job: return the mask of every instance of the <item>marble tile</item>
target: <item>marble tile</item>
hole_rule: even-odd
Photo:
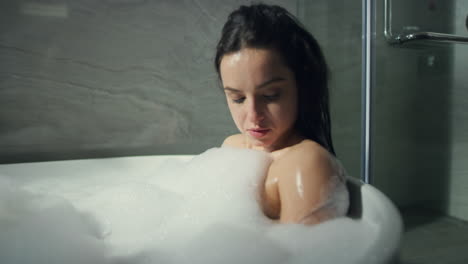
[[[330,70],[330,106],[332,125],[332,134],[336,153],[346,168],[348,173],[355,177],[360,177],[361,127],[361,24],[361,3],[337,0],[333,1],[319,0],[317,1],[302,1],[300,6],[305,26],[314,36],[321,46]]]
[[[247,1],[178,0],[174,1],[94,1],[90,0],[64,1],[7,0],[0,3],[0,162],[9,162],[147,154],[196,154],[210,147],[219,146],[224,138],[237,131],[226,108],[224,96],[219,90],[217,78],[213,66],[214,49],[224,22],[231,11]],[[293,13],[297,13],[295,1],[272,1],[265,2],[283,5]]]

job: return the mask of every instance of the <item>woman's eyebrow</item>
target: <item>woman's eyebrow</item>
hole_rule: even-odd
[[[280,77],[275,77],[271,79],[264,82],[256,87],[256,89],[260,89],[265,87],[273,83],[278,82],[284,81],[287,79]]]
[[[225,90],[235,93],[241,93],[241,91],[230,87],[224,87],[224,91]]]
[[[280,77],[275,77],[271,79],[264,82],[257,86],[256,85],[256,89],[260,89],[265,87],[273,83],[278,82],[284,81],[287,79]],[[230,87],[227,86],[223,88],[225,90],[236,93],[241,93],[241,91],[237,89]]]

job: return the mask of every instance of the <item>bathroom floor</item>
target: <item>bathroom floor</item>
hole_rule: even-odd
[[[468,263],[468,222],[451,217],[432,212],[433,211],[417,208],[415,208],[401,210],[405,226],[405,230],[402,242],[400,264],[464,264]]]

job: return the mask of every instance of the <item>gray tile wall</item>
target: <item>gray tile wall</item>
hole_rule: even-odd
[[[197,154],[210,147],[219,146],[224,138],[236,131],[225,104],[212,63],[215,46],[228,13],[241,4],[249,1],[184,0],[164,1],[124,0],[112,1],[79,0],[75,1],[57,0],[2,0],[0,4],[0,163],[12,162],[150,154]],[[296,14],[296,1],[264,1],[279,4]]]
[[[361,111],[361,2],[341,0],[320,0],[308,1],[304,0],[299,2],[299,14],[309,30],[316,38],[321,45],[331,72],[331,76],[329,85],[331,101],[332,134],[336,152],[349,174],[355,177],[360,177]]]

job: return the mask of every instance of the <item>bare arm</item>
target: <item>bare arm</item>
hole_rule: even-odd
[[[270,173],[276,173],[279,179],[278,186],[281,208],[279,221],[282,223],[294,223],[315,224],[327,219],[329,214],[324,206],[328,197],[329,187],[329,182],[335,173],[335,169],[331,160],[331,155],[324,149],[315,143],[310,143],[289,153],[276,164],[270,168]]]

